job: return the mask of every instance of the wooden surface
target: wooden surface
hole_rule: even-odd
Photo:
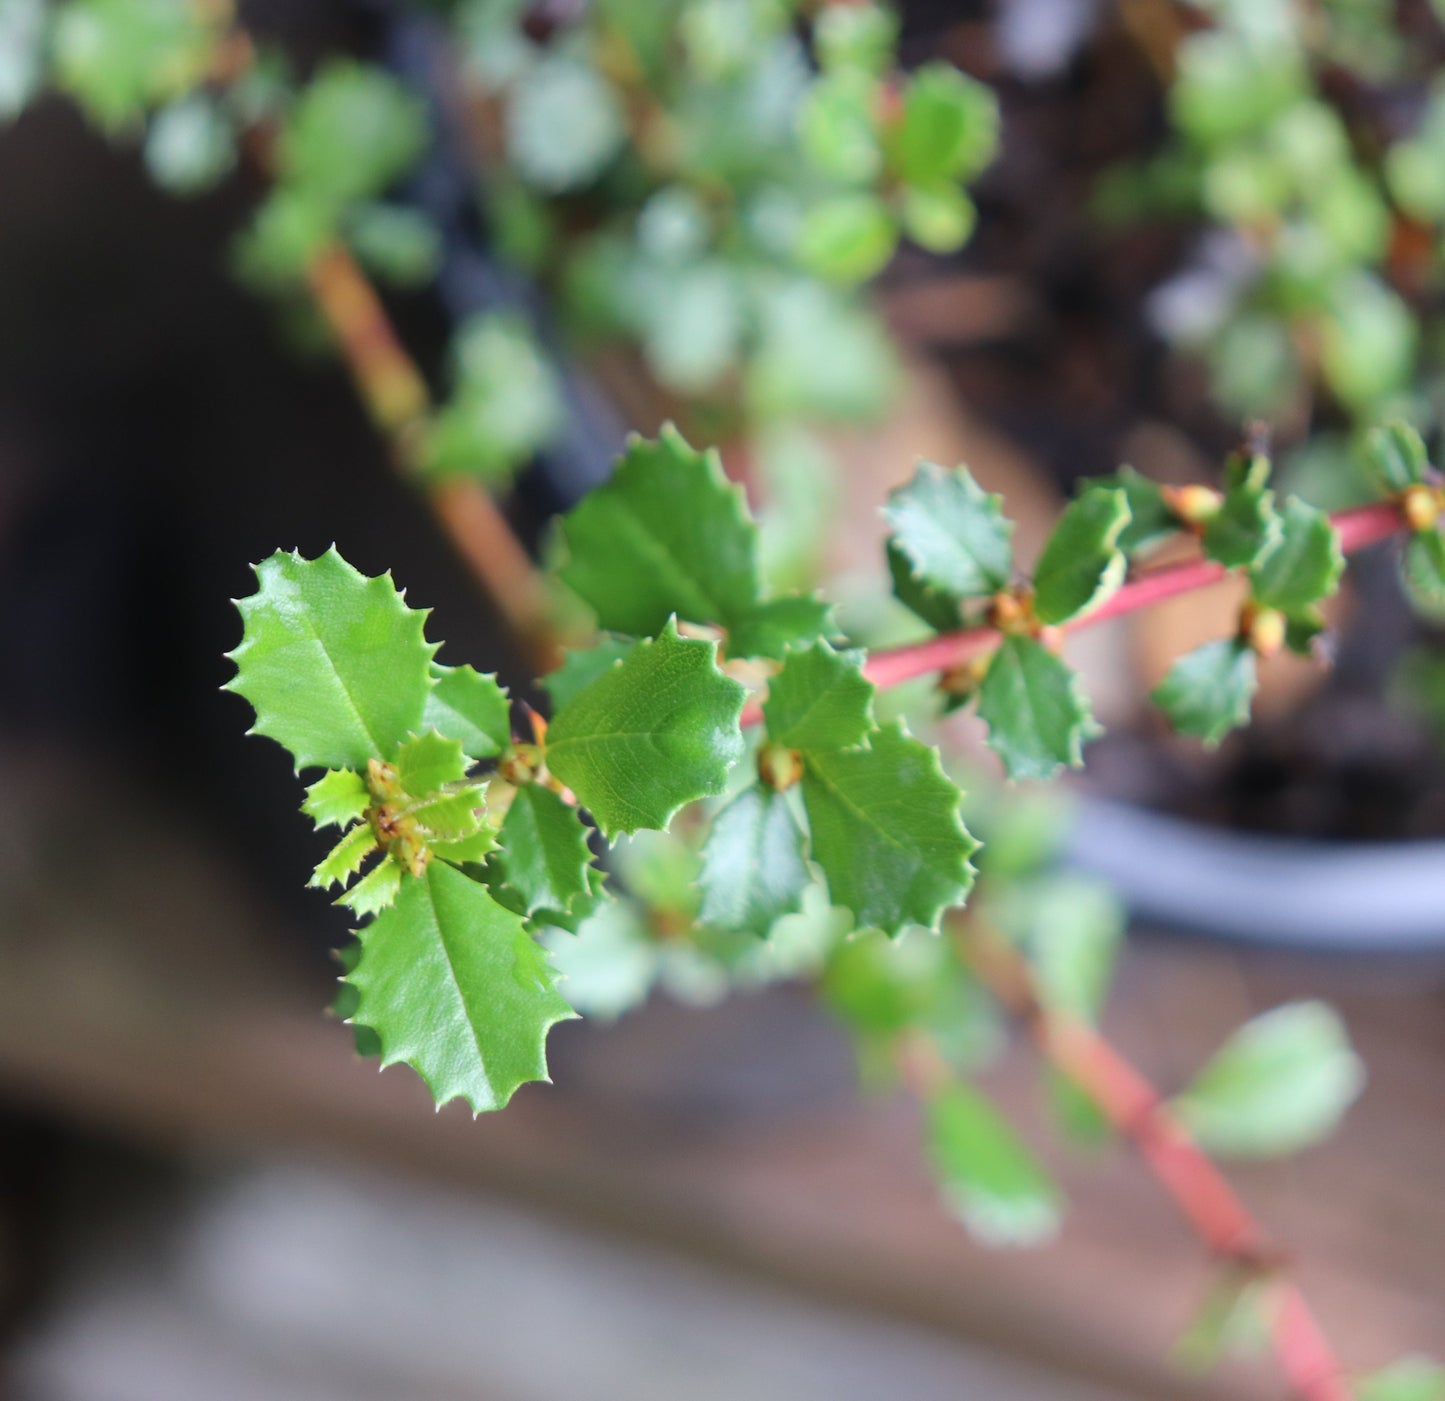
[[[556,1035],[553,1087],[527,1086],[506,1113],[474,1122],[457,1104],[434,1114],[422,1086],[401,1068],[382,1075],[352,1057],[346,1032],[316,1015],[326,981],[292,961],[234,874],[189,837],[180,814],[137,813],[106,826],[94,876],[77,883],[60,858],[82,791],[126,793],[125,783],[11,763],[23,798],[0,843],[0,1075],[9,1094],[152,1141],[281,1149],[318,1159],[356,1159],[515,1196],[580,1221],[748,1270],[815,1295],[858,1303],[988,1341],[1139,1397],[1262,1398],[1281,1394],[1267,1368],[1235,1367],[1203,1379],[1181,1378],[1164,1359],[1211,1276],[1195,1245],[1138,1166],[1125,1155],[1058,1157],[1039,1118],[1035,1069],[1022,1049],[990,1080],[1061,1169],[1073,1204],[1062,1238],[1049,1249],[1004,1254],[979,1250],[941,1216],[919,1161],[915,1119],[906,1102],[859,1099],[846,1047],[801,992],[781,990],[702,1011],[662,1003],[611,1028],[568,1026]],[[1237,1172],[1249,1201],[1297,1252],[1302,1276],[1345,1356],[1363,1367],[1411,1350],[1445,1350],[1445,1037],[1440,970],[1289,963],[1147,938],[1133,945],[1109,1023],[1119,1042],[1166,1088],[1181,1081],[1230,1025],[1283,997],[1324,994],[1340,1005],[1372,1071],[1371,1086],[1336,1141],[1291,1163]],[[27,794],[26,774],[51,775]]]

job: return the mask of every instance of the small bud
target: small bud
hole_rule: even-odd
[[[536,781],[542,770],[541,753],[537,745],[517,741],[499,763],[498,772],[509,783],[518,786]]]
[[[396,769],[392,765],[374,757],[367,760],[367,784],[371,794],[378,803],[383,803],[397,796],[399,792]]]
[[[1215,489],[1201,484],[1188,484],[1179,487],[1165,486],[1160,489],[1166,506],[1180,520],[1188,526],[1204,526],[1218,514],[1223,504],[1223,495]]]
[[[993,596],[988,613],[988,622],[1002,633],[1013,634],[1030,632],[1032,623],[1032,598],[1023,596],[1016,590],[1001,590]]]
[[[946,669],[940,674],[937,686],[938,690],[949,696],[961,699],[972,696],[980,686],[987,672],[990,656],[985,655],[971,659]]]
[[[1258,656],[1267,657],[1277,654],[1284,644],[1287,630],[1287,620],[1281,612],[1273,608],[1248,606],[1245,610],[1241,620],[1241,633],[1244,641]]]
[[[1419,532],[1431,529],[1438,523],[1442,507],[1439,490],[1422,484],[1416,484],[1406,489],[1400,499],[1400,507],[1406,521],[1412,531]]]
[[[803,770],[802,757],[798,751],[776,743],[768,743],[761,748],[758,755],[758,770],[761,780],[775,791],[782,792],[796,784],[802,776]]]

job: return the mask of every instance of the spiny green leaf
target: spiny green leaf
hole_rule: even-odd
[[[1279,518],[1274,509],[1274,493],[1265,486],[1268,475],[1268,460],[1256,456],[1245,466],[1238,468],[1225,493],[1220,509],[1206,524],[1202,536],[1202,546],[1207,556],[1228,568],[1249,568],[1259,563],[1279,542],[1281,527]]]
[[[1058,624],[1083,614],[1102,604],[1122,584],[1128,562],[1118,542],[1130,520],[1130,507],[1124,489],[1092,486],[1069,504],[1053,530],[1038,561],[1033,578],[1035,615],[1045,624]]]
[[[936,752],[907,734],[898,722],[873,730],[868,747],[806,753],[803,793],[811,830],[813,856],[825,874],[832,902],[852,911],[860,925],[896,933],[909,923],[936,929],[943,910],[965,901],[975,874],[969,858],[978,845],[964,827],[960,814],[960,791],[943,773]]]
[[[1080,767],[1083,744],[1097,729],[1075,673],[1049,649],[1033,637],[1006,636],[993,656],[979,693],[978,712],[989,728],[988,742],[1001,759],[1010,778],[1049,778],[1062,766]]]
[[[1179,521],[1166,503],[1161,487],[1129,465],[1123,465],[1112,476],[1099,479],[1096,485],[1120,489],[1124,492],[1130,511],[1130,520],[1115,542],[1130,558],[1146,552],[1176,534],[1179,529]]]
[[[492,674],[480,674],[469,665],[447,666],[434,662],[429,670],[432,680],[422,715],[422,727],[461,742],[463,752],[473,760],[495,757],[511,743],[510,713],[507,694]]]
[[[991,1246],[1026,1246],[1052,1237],[1058,1229],[1062,1206],[1060,1193],[1030,1152],[998,1112],[972,1087],[959,1081],[929,1099],[927,1110],[930,1159],[945,1203],[974,1236]]]
[[[832,605],[816,595],[786,595],[761,602],[753,611],[729,624],[726,648],[729,657],[760,657],[781,660],[791,649],[830,635],[836,631]]]
[[[717,670],[715,643],[680,638],[671,618],[657,639],[638,641],[624,659],[595,678],[558,711],[547,733],[546,752],[549,769],[579,797],[605,835],[666,826],[673,813],[686,802],[722,792],[730,768],[743,754],[743,741],[738,722],[746,689]]]
[[[1208,643],[1179,658],[1150,697],[1162,709],[1178,732],[1199,737],[1210,747],[1217,745],[1231,729],[1248,723],[1252,701],[1257,683],[1257,657],[1243,641],[1232,639]]]
[[[457,842],[474,835],[484,824],[485,789],[480,784],[454,792],[434,796],[406,810],[427,835]]]
[[[872,705],[875,688],[861,673],[861,653],[835,651],[828,643],[820,641],[788,656],[781,671],[772,679],[763,709],[770,740],[796,750],[834,750],[862,744],[873,725]]]
[[[485,888],[445,863],[433,861],[422,878],[406,878],[393,906],[360,931],[362,957],[346,978],[359,994],[353,1021],[372,1028],[381,1040],[383,1065],[406,1062],[421,1076],[439,1105],[460,1096],[477,1112],[503,1107],[520,1083],[546,1079],[545,1040],[550,1026],[574,1014],[555,989],[546,954],[529,935],[521,918],[496,903]]]
[[[634,644],[632,639],[605,634],[596,644],[587,648],[568,650],[560,666],[549,674],[541,678],[540,684],[548,692],[554,712],[567,705],[576,694],[629,653]]]
[[[356,989],[346,982],[344,976],[355,968],[361,957],[361,945],[357,938],[353,937],[335,952],[335,957],[342,970],[343,976],[338,982],[338,988],[330,1009],[332,1015],[341,1021],[350,1023],[357,1054],[366,1057],[379,1057],[381,1053],[380,1041],[373,1029],[352,1023],[358,999]]]
[[[1206,1151],[1238,1157],[1269,1157],[1290,1153],[1317,1143],[1331,1133],[1364,1084],[1364,1070],[1335,1011],[1318,1001],[1283,1005],[1252,1020],[1233,1034],[1172,1106]]]
[[[292,753],[297,769],[314,765],[362,770],[370,757],[390,758],[401,741],[419,726],[430,684],[428,670],[434,648],[424,640],[425,613],[407,608],[389,575],[366,579],[333,549],[314,560],[279,552],[257,567],[258,592],[236,603],[244,622],[243,642],[229,655],[239,670],[228,686],[251,703],[257,715],[252,731],[275,739]]]
[[[1357,1387],[1358,1401],[1445,1401],[1445,1369],[1425,1357],[1406,1357],[1361,1379]]]
[[[388,855],[371,871],[341,896],[335,903],[345,906],[361,917],[375,914],[392,905],[401,889],[402,875],[400,866],[395,859]]]
[[[397,781],[402,791],[412,797],[421,798],[438,792],[448,784],[458,782],[464,777],[467,765],[460,740],[445,738],[433,730],[409,739],[399,748],[395,761]]]
[[[597,614],[599,628],[636,636],[655,636],[671,614],[693,623],[727,625],[750,614],[758,601],[757,529],[747,513],[741,488],[727,482],[716,452],[698,453],[668,424],[655,441],[632,438],[610,481],[589,494],[563,521],[567,555],[560,576]]]
[[[344,826],[360,817],[371,802],[371,796],[366,783],[360,774],[350,770],[336,770],[328,772],[307,788],[302,810],[318,828],[329,825]]]
[[[1374,428],[1366,439],[1364,461],[1371,480],[1378,490],[1387,494],[1395,494],[1428,480],[1429,468],[1428,453],[1419,433],[1410,425],[1402,421],[1396,421]]]
[[[799,910],[809,877],[803,854],[803,835],[784,795],[755,785],[742,793],[717,814],[703,851],[701,921],[717,928],[750,932],[764,938],[781,915]]]
[[[553,792],[537,784],[524,784],[516,791],[499,834],[501,853],[499,861],[505,880],[519,894],[527,915],[542,909],[566,913],[575,899],[586,893],[591,860],[586,831],[575,809]]]
[[[886,544],[886,558],[892,580],[894,594],[898,601],[936,632],[947,632],[960,628],[963,618],[962,601],[956,596],[931,587],[923,582],[913,571],[907,558],[895,540],[891,539]]]
[[[1002,497],[984,492],[964,466],[951,471],[927,461],[920,463],[911,481],[891,493],[883,513],[893,532],[893,544],[905,560],[918,583],[953,599],[987,597],[1008,584],[1012,570],[1011,523],[1002,513]]]
[[[323,888],[342,883],[358,871],[378,844],[377,839],[369,824],[361,824],[346,832],[323,860],[316,865],[307,885]]]
[[[1281,529],[1279,541],[1250,572],[1255,601],[1291,616],[1300,614],[1333,593],[1345,566],[1338,536],[1327,515],[1295,497],[1290,497],[1280,515]]]
[[[1401,560],[1401,577],[1411,603],[1424,616],[1434,620],[1445,619],[1445,536],[1437,526],[1411,535],[1405,545]]]

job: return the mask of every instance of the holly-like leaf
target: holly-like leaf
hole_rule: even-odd
[[[1180,657],[1150,695],[1178,732],[1199,737],[1209,747],[1217,745],[1230,730],[1248,723],[1257,680],[1257,656],[1243,641],[1232,639],[1208,643]]]
[[[1371,431],[1366,441],[1364,457],[1365,465],[1372,482],[1384,494],[1397,494],[1428,480],[1429,468],[1428,453],[1419,433],[1407,423],[1396,421],[1377,427]]]
[[[360,774],[350,770],[336,770],[328,772],[307,788],[302,810],[318,828],[329,825],[344,826],[360,817],[371,802],[371,796],[365,780]]]
[[[511,743],[510,713],[507,693],[497,682],[494,675],[479,673],[469,665],[449,666],[433,663],[430,669],[432,683],[425,702],[421,726],[460,742],[465,755],[474,760],[496,757]]]
[[[272,737],[290,751],[298,769],[315,765],[333,769],[364,769],[370,757],[390,758],[404,738],[419,727],[430,686],[428,668],[435,648],[424,640],[425,613],[408,608],[388,575],[367,579],[333,549],[314,560],[279,552],[257,567],[258,592],[236,603],[244,623],[243,641],[230,655],[238,670],[227,686],[252,704],[257,716],[251,732]]]
[[[333,885],[343,883],[358,871],[378,845],[377,838],[369,825],[361,824],[346,832],[323,859],[316,866],[308,883],[312,887],[327,888]]]
[[[360,931],[361,957],[345,979],[358,993],[352,1022],[371,1028],[380,1039],[382,1064],[409,1063],[427,1085],[439,1106],[460,1096],[477,1112],[503,1107],[522,1082],[546,1079],[545,1040],[550,1026],[574,1015],[555,987],[546,954],[528,934],[522,918],[499,905],[484,887],[443,862],[433,861],[422,878],[406,877],[393,905]]]
[[[892,544],[919,585],[954,600],[989,596],[1008,584],[1013,564],[1011,540],[1013,525],[1002,513],[1002,497],[984,492],[964,466],[951,471],[927,461],[921,462],[910,482],[892,492],[882,513],[893,531]]]
[[[1301,615],[1334,592],[1345,566],[1338,535],[1326,514],[1295,497],[1290,497],[1280,515],[1280,539],[1251,571],[1253,596],[1260,604],[1277,609],[1290,617]]]
[[[716,451],[695,452],[673,426],[665,425],[656,441],[633,437],[609,481],[591,493],[563,520],[567,557],[559,572],[565,583],[596,611],[599,628],[636,636],[655,636],[670,616],[696,623],[726,626],[751,614],[758,600],[757,528],[749,517],[741,488],[726,481]]]
[[[927,1104],[927,1126],[930,1160],[943,1198],[952,1213],[982,1242],[994,1247],[1034,1245],[1054,1235],[1060,1223],[1062,1200],[1057,1188],[999,1112],[972,1087],[957,1081],[932,1097]]]
[[[573,790],[607,837],[641,828],[663,828],[683,803],[723,792],[730,767],[741,757],[744,745],[738,722],[746,688],[717,670],[715,643],[678,637],[675,621],[670,619],[658,637],[637,642],[624,659],[595,678],[558,711],[547,733],[546,758],[552,773]]]
[[[1364,1069],[1336,1012],[1320,1002],[1299,1002],[1278,1007],[1256,1018],[1234,1033],[1172,1106],[1206,1151],[1238,1157],[1270,1157],[1294,1152],[1318,1142],[1330,1134],[1364,1085]]]
[[[1445,1401],[1445,1369],[1425,1357],[1406,1357],[1361,1379],[1355,1389],[1359,1401]]]
[[[935,631],[946,632],[959,628],[963,621],[962,599],[931,587],[923,582],[913,571],[906,556],[891,538],[886,544],[886,557],[893,585],[893,592],[898,601]]]
[[[344,976],[355,968],[361,956],[361,946],[359,940],[354,937],[336,951],[334,955],[343,973],[343,978],[338,981],[338,988],[330,1009],[332,1015],[343,1022],[351,1022],[358,1001],[356,990],[344,981]],[[366,1057],[378,1057],[381,1052],[380,1042],[373,1030],[352,1023],[353,1040],[357,1054]]]
[[[726,645],[728,655],[734,657],[760,657],[781,660],[789,650],[836,633],[832,605],[815,595],[784,595],[762,602],[750,613],[736,620],[729,626]]]
[[[510,805],[498,836],[501,848],[499,863],[505,880],[521,898],[523,909],[529,915],[539,910],[567,913],[576,898],[587,893],[591,859],[585,828],[575,809],[546,787],[530,782],[519,787]]]
[[[352,910],[359,917],[374,915],[391,906],[397,897],[402,885],[402,871],[397,861],[388,855],[365,876],[337,899],[336,903]]]
[[[909,923],[935,929],[945,908],[964,903],[975,875],[969,858],[978,845],[961,822],[959,790],[943,772],[936,752],[907,734],[897,722],[874,730],[867,747],[806,752],[803,794],[812,836],[812,854],[826,876],[832,902],[852,911],[860,925],[895,934]]]
[[[1062,766],[1080,767],[1083,744],[1097,729],[1076,674],[1041,642],[1031,637],[1006,636],[991,659],[978,697],[978,712],[989,728],[988,743],[1001,758],[1010,779],[1049,778]]]
[[[568,650],[559,668],[540,679],[540,684],[547,691],[554,711],[562,708],[580,691],[630,652],[634,644],[632,639],[609,635],[605,635],[591,647]]]
[[[400,747],[395,760],[396,778],[401,790],[412,797],[421,798],[437,793],[448,784],[458,782],[464,777],[467,765],[460,740],[444,738],[433,730],[408,740]]]
[[[1081,615],[1102,604],[1122,584],[1128,561],[1118,542],[1130,520],[1130,507],[1124,489],[1092,486],[1069,504],[1053,530],[1036,565],[1033,582],[1035,612],[1041,623],[1058,624]]]
[[[790,654],[780,672],[772,679],[763,709],[770,740],[800,751],[843,749],[862,743],[873,726],[872,706],[875,688],[861,673],[861,654],[835,651],[828,643],[819,641],[807,649]]]
[[[1167,504],[1159,484],[1125,464],[1111,476],[1099,479],[1095,485],[1123,490],[1130,512],[1130,519],[1115,543],[1130,558],[1145,553],[1179,531],[1179,521]]]
[[[784,794],[757,786],[747,789],[717,814],[704,849],[700,885],[702,890],[701,921],[724,930],[748,931],[764,938],[780,916],[800,909],[803,893],[810,881],[803,853],[803,835]]]
[[[1228,568],[1250,568],[1261,562],[1279,541],[1281,529],[1280,520],[1274,508],[1274,493],[1266,487],[1269,470],[1268,460],[1260,455],[1231,464],[1226,492],[1218,510],[1206,523],[1202,536],[1202,546],[1207,556]]]
[[[1401,556],[1401,576],[1406,593],[1414,607],[1428,619],[1445,619],[1445,536],[1438,527],[1412,533]]]

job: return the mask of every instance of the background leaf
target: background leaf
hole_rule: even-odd
[[[803,834],[785,796],[759,785],[744,790],[716,815],[702,854],[700,920],[717,928],[750,932],[764,938],[782,915],[801,909],[802,895],[811,880],[803,854]]]
[[[1248,723],[1257,679],[1257,656],[1242,640],[1230,639],[1208,643],[1177,659],[1150,697],[1162,709],[1178,732],[1199,737],[1209,746],[1217,745],[1232,729]]]

